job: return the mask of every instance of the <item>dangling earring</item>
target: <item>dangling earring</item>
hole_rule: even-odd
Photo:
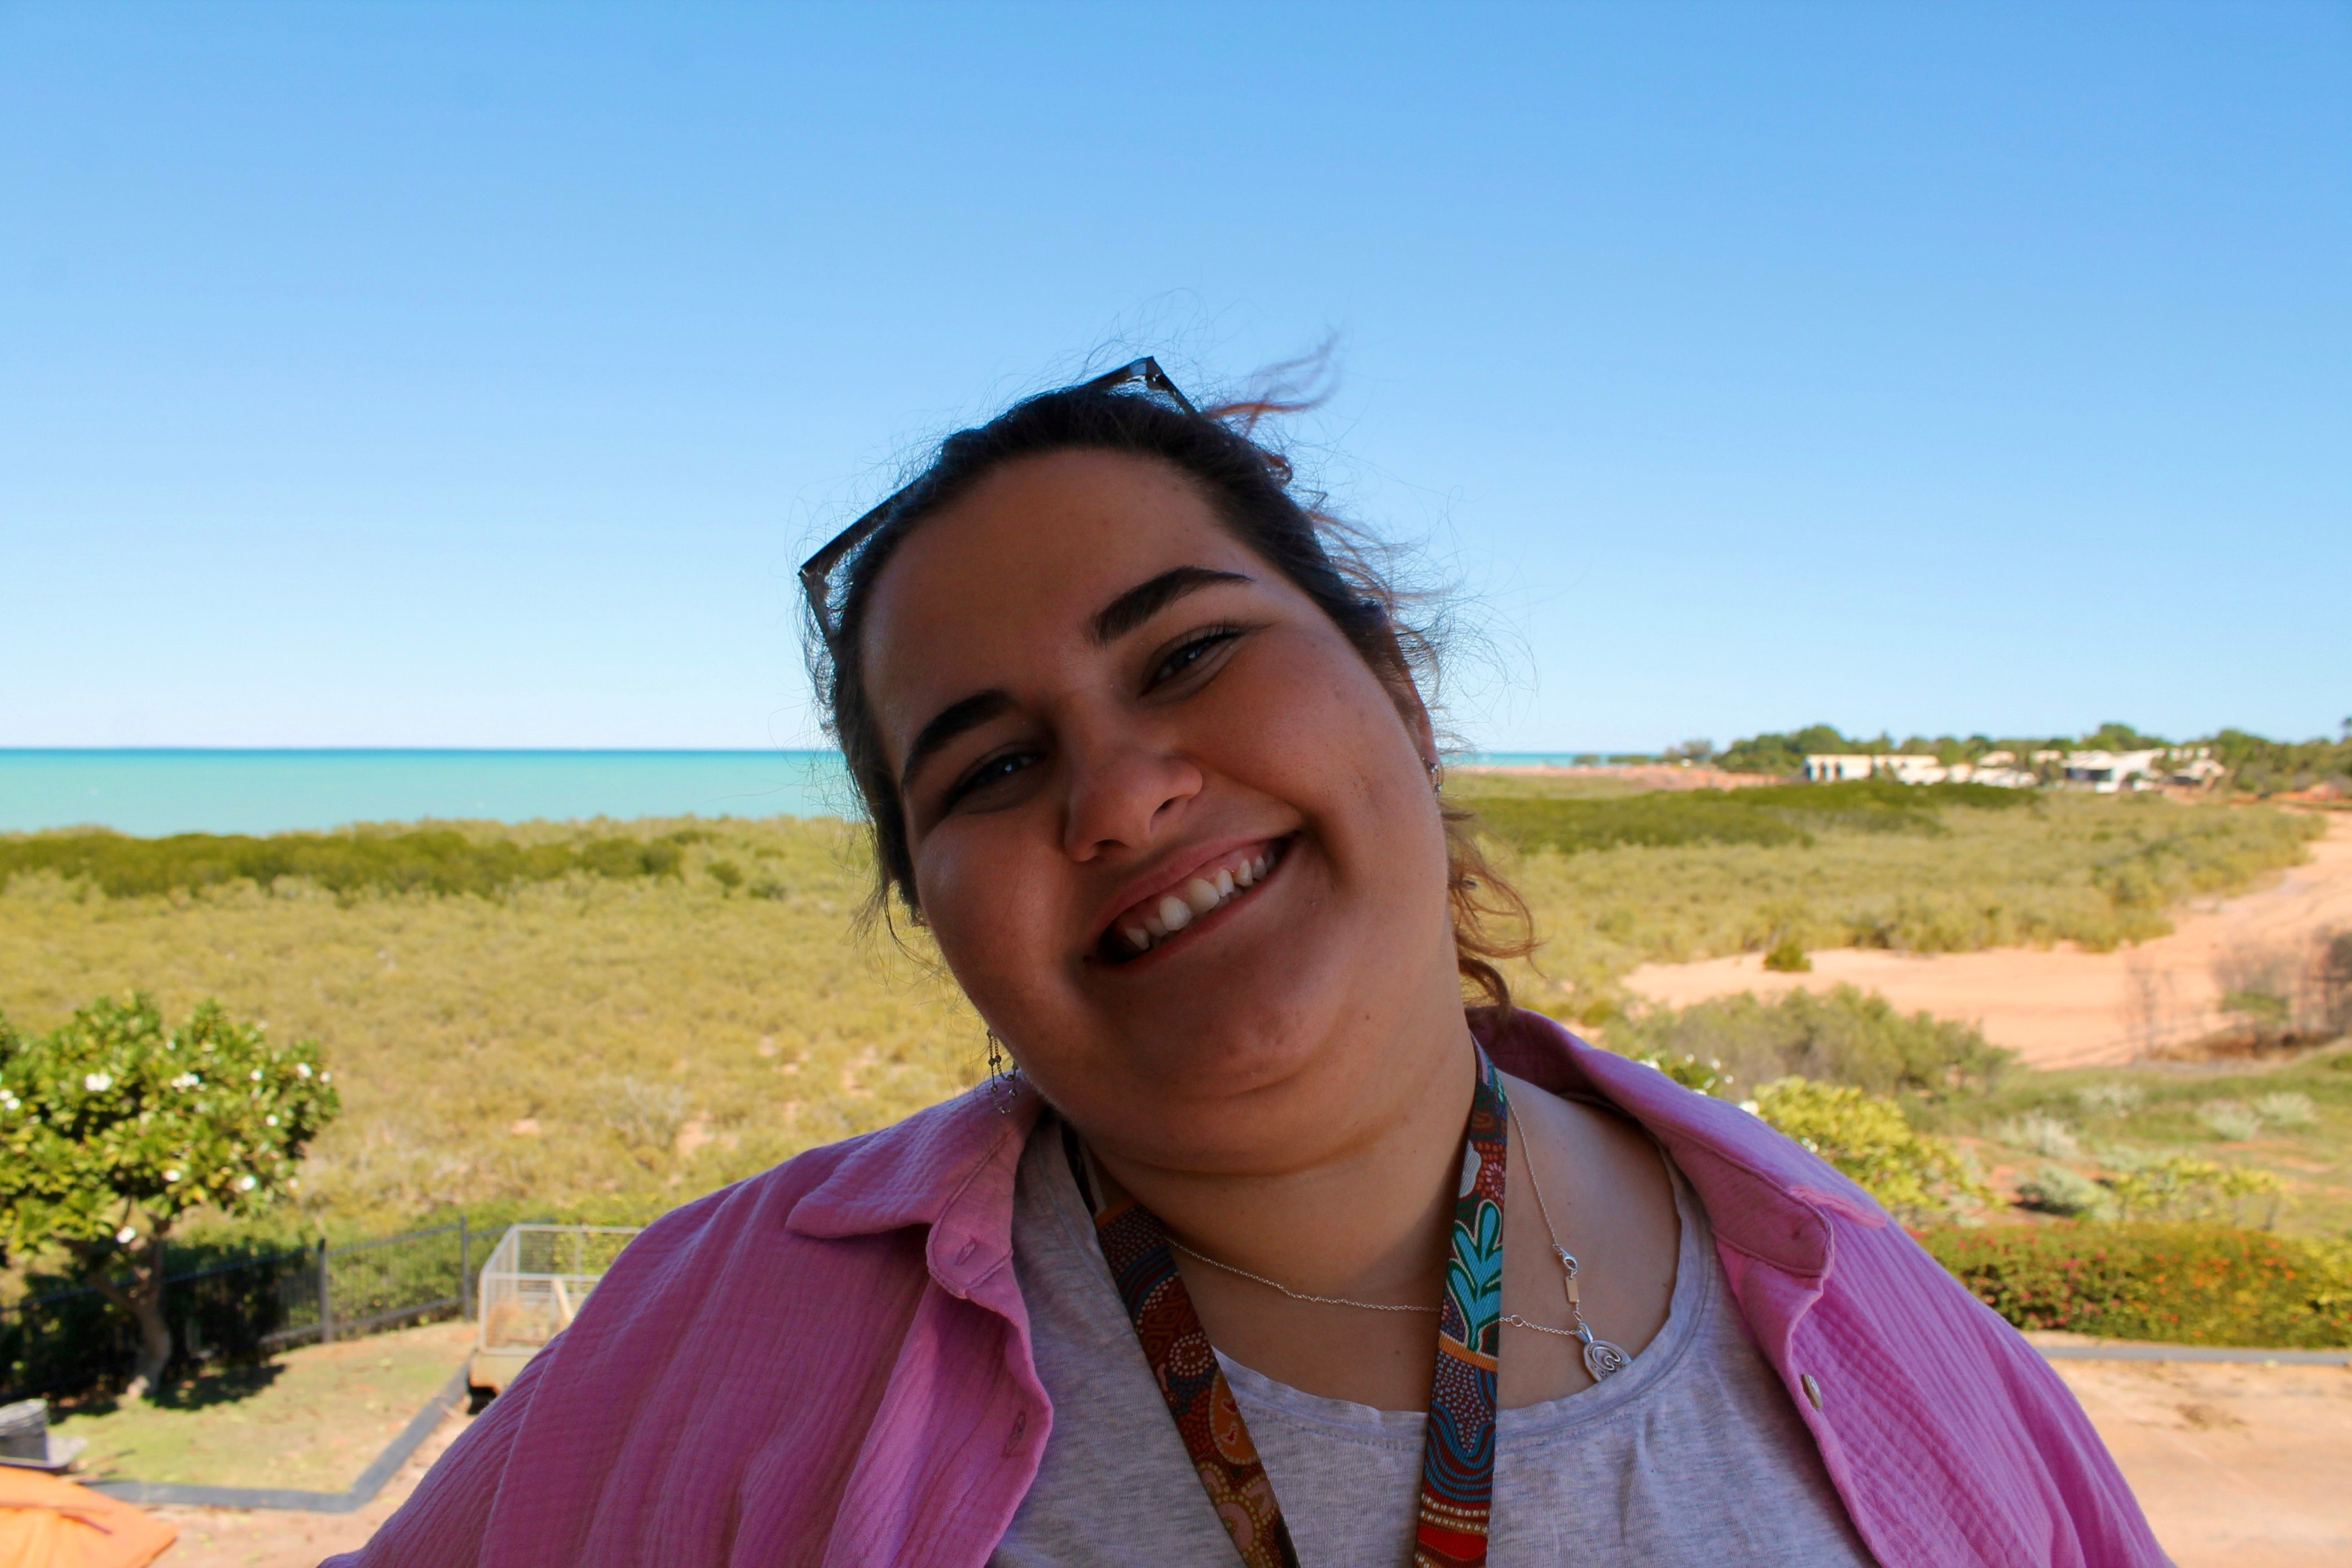
[[[1017,1064],[1008,1069],[1001,1040],[990,1028],[987,1032],[988,1057],[990,1074],[990,1095],[999,1114],[1009,1114],[1011,1102],[1017,1095],[1016,1077],[1019,1071]]]
[[[1426,760],[1425,765],[1433,792],[1442,793],[1444,779],[1444,771],[1441,763],[1435,757]]]

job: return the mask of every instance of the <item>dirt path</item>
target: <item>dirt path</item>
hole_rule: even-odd
[[[2083,1405],[2135,1491],[2159,1541],[2180,1568],[2337,1568],[2352,1560],[2352,1493],[2344,1483],[2352,1471],[2352,1368],[2231,1363],[2069,1361],[2053,1363]]]
[[[1756,953],[1683,964],[1644,964],[1627,976],[1628,987],[1651,1001],[1677,1006],[1743,990],[1773,998],[1798,988],[1824,990],[1843,983],[1881,992],[1899,1008],[1979,1023],[1990,1042],[2016,1049],[2031,1066],[2050,1067],[2121,1063],[2158,1047],[2198,1038],[2226,1027],[2214,973],[2217,961],[2242,951],[2294,944],[2329,929],[2352,929],[2352,813],[2329,813],[2326,836],[2312,845],[2312,859],[2256,891],[2180,912],[2173,934],[2107,953],[2016,947],[1927,957],[1854,948],[1815,952],[1809,974],[1767,973]]]

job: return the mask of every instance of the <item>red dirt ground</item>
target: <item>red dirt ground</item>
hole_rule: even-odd
[[[1843,983],[1881,993],[1898,1007],[1979,1024],[1990,1042],[2016,1049],[2029,1065],[2044,1068],[2118,1063],[2222,1031],[2230,1022],[2218,1009],[2217,961],[2238,950],[2301,942],[2329,930],[2352,929],[2352,813],[2329,813],[2326,837],[2314,843],[2312,859],[2255,891],[2179,913],[2173,934],[2104,954],[2072,948],[2011,948],[1925,956],[1851,948],[1815,952],[1809,973],[1766,973],[1756,953],[1683,964],[1644,964],[1627,976],[1628,987],[1650,1001],[1676,1006],[1747,990],[1770,999],[1796,989],[1825,990]]]

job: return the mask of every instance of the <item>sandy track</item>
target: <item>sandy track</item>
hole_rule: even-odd
[[[1855,948],[1815,952],[1809,974],[1765,973],[1756,953],[1683,964],[1644,964],[1627,976],[1628,987],[1649,1001],[1678,1006],[1745,990],[1773,998],[1797,989],[1824,990],[1843,983],[1880,992],[1899,1007],[1979,1024],[1990,1042],[2018,1050],[2029,1065],[2050,1067],[2120,1063],[2159,1047],[2193,1040],[2228,1026],[2213,971],[2217,962],[2236,952],[2298,943],[2324,931],[2352,928],[2352,814],[2330,813],[2326,837],[2314,843],[2311,860],[2256,891],[2177,913],[2173,934],[2107,953],[2086,952],[2067,945],[2053,949],[2007,948],[1927,957]]]
[[[2181,1568],[2339,1568],[2352,1561],[2352,1490],[2345,1486],[2352,1447],[2352,1368],[2227,1363],[2068,1361],[2053,1363],[2084,1408],[2135,1491],[2160,1542]]]

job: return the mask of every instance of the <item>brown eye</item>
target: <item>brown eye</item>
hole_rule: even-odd
[[[1009,778],[1034,764],[1038,758],[1035,752],[1013,752],[1000,754],[984,760],[951,784],[942,805],[950,810],[967,796]]]
[[[1232,626],[1222,626],[1210,629],[1181,645],[1165,658],[1152,674],[1149,686],[1156,687],[1179,677],[1196,667],[1212,653],[1240,636],[1242,628]]]

